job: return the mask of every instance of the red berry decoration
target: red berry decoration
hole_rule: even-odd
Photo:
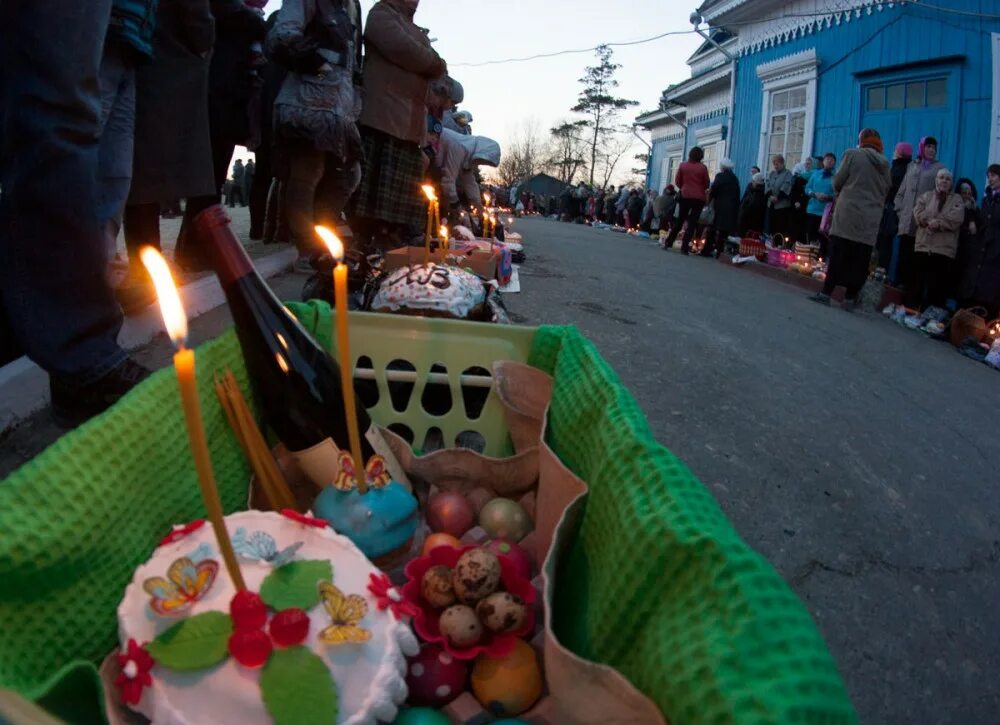
[[[267,661],[273,649],[271,638],[261,630],[238,630],[229,638],[228,647],[229,654],[242,665],[249,668],[259,668]]]
[[[271,637],[276,645],[284,648],[301,644],[307,637],[310,626],[310,620],[306,612],[298,608],[289,608],[278,613],[270,620],[269,629]]]
[[[266,623],[268,614],[266,606],[258,593],[245,590],[236,593],[230,603],[230,614],[236,630],[261,630]]]

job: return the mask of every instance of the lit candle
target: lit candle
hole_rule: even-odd
[[[144,247],[140,252],[141,259],[154,283],[166,329],[177,350],[174,359],[174,363],[188,434],[190,448],[197,472],[203,501],[228,573],[237,591],[244,591],[246,587],[225,526],[221,503],[214,477],[197,391],[195,353],[186,347],[188,329],[186,316],[175,285],[166,262],[159,252],[150,247]]]
[[[433,186],[426,184],[421,187],[428,200],[428,207],[425,234],[425,255],[424,264],[430,263],[430,243],[434,228],[434,220],[436,216],[437,197]]]
[[[335,297],[336,329],[344,405],[350,446],[355,468],[355,475],[359,493],[364,494],[368,491],[365,465],[361,449],[360,436],[357,420],[357,411],[353,380],[353,365],[350,353],[347,290],[347,266],[343,263],[344,253],[343,244],[332,231],[322,226],[316,226],[315,230],[327,247],[335,262],[333,277]]]
[[[484,238],[489,238],[488,228],[489,220],[489,212],[488,208],[491,201],[491,195],[486,191],[483,195],[484,202],[483,213],[483,234]]]
[[[440,238],[442,241],[442,247],[443,251],[447,252],[450,248],[450,244],[449,231],[446,225],[441,225],[439,231]]]

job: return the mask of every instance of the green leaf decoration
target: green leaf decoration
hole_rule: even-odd
[[[163,632],[147,645],[146,649],[157,663],[169,669],[179,671],[194,671],[208,668],[224,660],[228,655],[228,641],[233,631],[233,623],[228,614],[217,611],[211,611],[184,619]]]
[[[260,681],[262,697],[267,710],[276,725],[300,725],[304,723],[335,723],[338,715],[338,699],[336,687],[328,667],[320,657],[311,650],[302,645],[287,649],[275,649],[262,671]]]
[[[317,605],[320,599],[317,585],[319,581],[331,581],[333,575],[330,561],[310,560],[292,562],[275,569],[266,577],[261,586],[260,595],[263,601],[273,610],[278,611],[292,607],[308,610]]]

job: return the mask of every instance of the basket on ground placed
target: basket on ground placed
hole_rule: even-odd
[[[766,250],[767,257],[766,261],[770,266],[774,266],[780,268],[786,268],[797,260],[794,251],[780,248],[771,247]]]
[[[707,489],[651,433],[639,407],[592,344],[571,327],[513,328],[448,321],[352,313],[352,349],[374,378],[379,398],[370,409],[376,422],[409,428],[418,447],[435,428],[448,448],[464,433],[481,435],[483,450],[504,456],[510,447],[503,417],[490,392],[478,416],[468,414],[462,376],[479,377],[501,358],[524,361],[554,377],[545,435],[546,446],[589,487],[576,519],[562,521],[569,538],[556,571],[550,611],[551,628],[570,652],[618,670],[674,723],[741,722],[853,723],[857,720],[835,665],[806,609],[772,567],[740,539]],[[0,484],[0,688],[14,689],[70,722],[101,720],[99,682],[95,665],[117,644],[116,608],[129,581],[173,524],[205,516],[172,370],[161,370],[104,415],[73,431]],[[226,513],[244,508],[250,472],[214,395],[212,374],[229,366],[245,389],[250,389],[236,336],[231,332],[197,349],[199,390],[217,483]],[[330,308],[312,304],[291,306],[309,331],[328,347],[331,335]],[[453,410],[426,409],[427,380],[395,372],[439,372],[434,384],[449,391]],[[396,382],[414,380],[405,402],[392,401]]]
[[[762,261],[766,260],[767,248],[765,244],[756,234],[751,232],[748,236],[743,238],[740,243],[739,255],[743,257],[755,256]]]
[[[979,342],[983,340],[987,333],[986,310],[981,307],[974,307],[958,311],[952,318],[950,338],[953,345],[959,347],[967,338],[972,338]]]

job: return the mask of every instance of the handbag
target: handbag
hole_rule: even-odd
[[[827,204],[822,217],[819,232],[829,237],[832,225],[833,215],[836,203],[836,201],[832,201]]]
[[[714,224],[715,218],[714,202],[709,202],[703,209],[699,217],[698,223],[705,226],[711,226]]]

